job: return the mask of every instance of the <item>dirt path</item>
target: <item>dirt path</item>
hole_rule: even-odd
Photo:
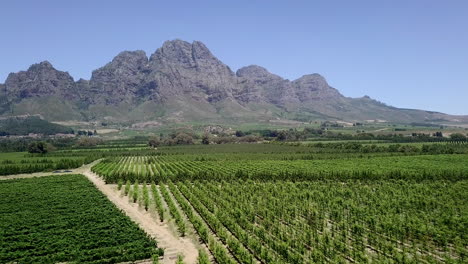
[[[97,160],[93,162],[88,164],[87,164],[75,169],[67,169],[67,171],[71,171],[69,172],[62,172],[58,173],[50,172],[41,172],[25,174],[16,174],[12,175],[0,176],[0,180],[16,179],[27,178],[40,177],[56,175],[63,175],[78,174],[82,174],[86,171],[90,171],[91,167],[93,166],[101,160]],[[66,170],[61,170],[61,171],[65,171]]]
[[[195,244],[188,238],[184,238],[178,237],[172,234],[167,224],[161,223],[156,219],[152,217],[150,213],[139,207],[137,203],[130,203],[128,197],[122,197],[118,191],[111,185],[106,185],[104,181],[90,170],[90,166],[79,173],[84,175],[103,193],[120,209],[122,210],[135,222],[144,230],[157,241],[158,246],[165,249],[164,259],[161,260],[161,263],[175,263],[179,254],[184,256],[184,263],[191,264],[195,264],[198,255],[198,251]]]
[[[164,257],[160,262],[163,264],[175,263],[178,255],[183,255],[185,264],[195,264],[198,256],[198,250],[194,242],[187,237],[183,238],[179,237],[171,232],[170,226],[166,223],[162,223],[148,212],[138,206],[138,203],[131,203],[127,197],[121,196],[114,185],[106,185],[102,179],[91,171],[91,167],[101,160],[97,160],[91,163],[75,169],[69,169],[70,172],[63,173],[43,172],[24,174],[20,174],[4,176],[0,176],[0,180],[40,177],[55,175],[81,174],[86,176],[101,192],[107,196],[109,200],[115,204],[118,208],[122,210],[148,234],[155,239],[160,247],[165,249],[165,253]]]

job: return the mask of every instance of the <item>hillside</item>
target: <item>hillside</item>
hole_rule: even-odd
[[[69,134],[73,133],[73,129],[60,125],[48,122],[49,121],[44,120],[37,116],[28,116],[24,117],[16,117],[4,118],[0,119],[0,136],[11,135],[27,135],[31,133],[35,134],[52,135],[61,133],[62,134]]]
[[[162,124],[186,122],[219,123],[239,124],[245,122],[269,123],[273,120],[293,120],[307,122],[319,120],[338,120],[349,121],[382,120],[401,123],[420,122],[451,123],[468,122],[468,116],[454,116],[429,111],[394,108],[368,97],[350,98],[343,96],[337,89],[330,87],[324,77],[316,73],[303,76],[296,80],[290,81],[269,72],[265,68],[254,65],[244,67],[235,72],[215,57],[205,45],[198,41],[191,43],[180,40],[167,41],[149,57],[142,51],[124,51],[117,55],[112,61],[100,68],[93,71],[91,79],[75,81],[67,72],[57,70],[47,61],[32,65],[28,70],[10,74],[4,84],[0,84],[0,114],[4,116],[32,114],[40,114],[50,121],[105,121],[130,124],[152,121]]]

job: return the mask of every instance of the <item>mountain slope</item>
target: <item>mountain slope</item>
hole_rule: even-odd
[[[4,84],[0,84],[0,115],[40,114],[50,121],[77,120],[93,121],[106,120],[125,123],[136,123],[144,121],[157,121],[161,123],[188,122],[211,122],[236,124],[244,122],[267,122],[273,119],[288,119],[304,121],[323,120],[343,120],[347,121],[384,120],[395,122],[468,122],[467,116],[452,116],[444,114],[419,110],[400,109],[388,106],[367,97],[359,98],[347,98],[334,88],[329,86],[324,77],[318,74],[308,74],[292,82],[269,72],[264,68],[254,65],[241,68],[235,73],[226,65],[216,58],[204,44],[198,41],[191,43],[180,40],[167,41],[148,58],[144,51],[125,51],[120,53],[109,63],[93,72],[90,81],[79,79],[76,83],[68,73],[57,70],[47,61],[32,65],[28,70],[10,74]]]
[[[42,119],[38,116],[17,116],[19,117],[0,118],[0,136],[11,135],[27,135],[31,133],[36,134],[52,135],[60,133],[65,134],[73,134],[73,129],[60,125],[52,123]]]

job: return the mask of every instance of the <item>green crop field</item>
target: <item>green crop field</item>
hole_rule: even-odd
[[[133,155],[107,157],[91,169],[109,183],[117,183],[122,192],[133,200],[156,210],[162,219],[172,218],[180,235],[186,235],[187,225],[192,225],[199,237],[206,244],[217,263],[465,263],[468,243],[466,226],[468,222],[468,156],[465,151],[466,145],[456,146],[448,152],[446,144],[419,145],[409,151],[393,151],[390,145],[376,148],[373,152],[363,153],[352,141],[350,147],[344,147],[341,143],[315,146],[266,144],[202,145],[171,147],[163,147],[151,153],[135,151]],[[168,204],[169,215],[165,215],[162,204]]]
[[[154,254],[163,253],[158,250],[155,241],[151,239],[122,213],[82,175],[68,175],[66,176],[53,176],[38,178],[0,181],[0,263],[57,263],[61,262],[96,263],[114,263],[147,259]]]
[[[232,155],[232,159],[214,160],[193,160],[179,161],[178,155],[170,156],[132,156],[108,158],[93,167],[92,170],[103,177],[107,183],[115,183],[130,180],[133,184],[136,180],[140,182],[164,182],[169,179],[177,181],[182,180],[208,179],[213,180],[242,179],[275,180],[287,179],[298,180],[331,179],[384,179],[388,178],[397,179],[427,179],[431,178],[460,179],[468,174],[468,155],[463,154],[423,155],[378,157],[370,156],[366,158],[349,157],[345,158],[306,160],[299,159],[289,160],[266,159],[265,155],[260,155],[261,159],[236,159],[237,155]],[[251,154],[244,154],[248,156],[256,156]],[[439,164],[444,164],[443,168]]]
[[[335,181],[302,181],[298,182],[284,181],[259,182],[255,181],[224,181],[218,182],[204,181],[169,183],[170,188],[181,204],[187,203],[191,206],[182,206],[189,215],[196,211],[206,222],[210,229],[225,241],[234,240],[237,244],[230,248],[243,263],[252,263],[256,260],[266,263],[317,263],[332,262],[385,263],[389,262],[410,263],[456,262],[466,255],[466,225],[468,205],[460,202],[468,200],[466,191],[468,184],[467,180],[454,182],[441,180],[416,182],[398,181]]]
[[[141,140],[115,140],[105,142],[93,147],[65,147],[43,155],[14,152],[0,154],[0,167],[14,166],[32,171],[45,171],[53,169],[67,160],[75,162],[67,166],[74,167],[97,160],[88,172],[103,180],[125,203],[137,203],[140,211],[148,211],[156,225],[160,222],[177,236],[186,237],[205,245],[214,263],[466,263],[468,250],[468,161],[468,144],[459,142],[384,143],[372,141],[341,140],[304,143],[298,142],[273,142],[246,144],[203,144],[149,147]],[[38,179],[0,181],[0,225],[1,229],[0,262],[37,263],[74,262],[115,263],[145,259],[161,253],[153,240],[149,238],[122,214],[82,176],[51,176]],[[172,254],[171,263],[178,257]]]
[[[0,176],[5,175],[37,172],[58,170],[65,169],[75,168],[94,160],[95,156],[71,155],[44,155],[32,154],[24,152],[11,152],[7,153],[0,153]]]

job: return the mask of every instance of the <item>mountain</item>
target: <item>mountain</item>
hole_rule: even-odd
[[[9,74],[4,84],[0,84],[0,114],[6,116],[39,114],[51,121],[65,121],[69,120],[86,121],[106,121],[129,124],[152,121],[162,124],[169,124],[177,122],[192,122],[238,124],[244,122],[262,122],[267,123],[273,120],[294,120],[307,122],[318,120],[337,120],[350,121],[381,120],[404,123],[417,122],[468,122],[468,116],[454,116],[430,111],[401,109],[389,106],[367,97],[357,98],[348,98],[329,85],[324,77],[316,73],[303,76],[296,80],[290,81],[271,73],[265,68],[254,65],[244,67],[235,72],[213,55],[205,45],[197,40],[192,43],[180,40],[166,42],[148,57],[144,51],[124,51],[117,55],[112,61],[100,68],[93,71],[90,80],[75,80],[66,72],[57,70],[47,61],[32,65],[28,70]]]

